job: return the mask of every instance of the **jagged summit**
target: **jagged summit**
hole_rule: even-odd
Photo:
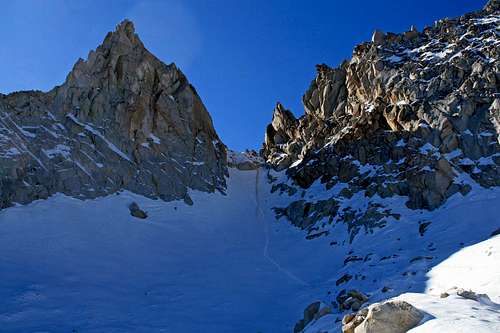
[[[135,27],[133,22],[127,19],[126,19],[117,25],[114,31],[108,32],[103,41],[96,49],[90,51],[86,60],[81,58],[78,59],[72,70],[68,75],[66,82],[70,79],[75,71],[81,70],[82,66],[91,67],[95,66],[100,67],[98,66],[103,63],[96,62],[96,53],[104,54],[105,53],[116,53],[124,55],[135,53],[140,53],[140,57],[144,57],[149,53],[146,49],[139,36],[135,32]],[[95,68],[94,71],[97,72],[102,68]]]
[[[127,19],[124,19],[123,21],[119,23],[116,27],[115,32],[119,34],[121,33],[126,35],[130,40],[131,40],[138,36],[135,33],[135,28],[134,24],[131,20]]]
[[[355,47],[352,58],[335,69],[323,64],[317,66],[317,75],[303,97],[305,114],[297,120],[279,104],[274,111],[272,122],[268,125],[262,153],[268,162],[279,170],[286,170],[295,183],[306,189],[319,180],[329,188],[340,182],[348,184],[343,194],[349,197],[356,193],[364,193],[370,198],[377,195],[383,197],[398,195],[408,197],[408,207],[435,209],[457,192],[465,195],[470,188],[463,179],[468,177],[485,187],[500,186],[500,83],[498,75],[500,71],[498,27],[500,20],[499,2],[495,0],[488,3],[484,9],[451,19],[442,19],[419,32],[415,28],[400,34],[376,32],[372,41],[363,43]],[[310,220],[311,210],[304,208],[308,203],[303,202],[299,207],[304,209],[304,216],[289,209],[283,212],[301,227],[315,223]]]
[[[136,35],[134,23],[128,19],[124,19],[123,21],[118,24],[113,32],[109,32],[105,38],[103,42],[102,46],[110,48],[111,44],[119,42],[129,44],[133,46],[138,46],[145,47],[137,34]]]
[[[198,95],[185,76],[174,64],[166,65],[148,51],[140,40],[131,21],[125,20],[112,32],[108,33],[101,45],[89,53],[88,60],[78,60],[64,83],[48,93],[34,92],[23,92],[5,96],[0,102],[0,208],[15,202],[24,203],[59,192],[84,198],[102,195],[125,189],[141,194],[166,200],[183,199],[190,203],[188,188],[206,191],[224,190],[227,159],[225,147],[214,129],[211,118]]]
[[[98,75],[103,71],[106,66],[121,66],[118,62],[126,58],[133,61],[133,67],[146,63],[161,63],[164,67],[165,65],[146,49],[140,38],[135,32],[135,28],[132,21],[126,19],[117,25],[114,31],[108,32],[103,41],[96,49],[90,51],[86,60],[80,58],[75,64],[65,83],[68,84],[78,84],[79,82],[74,82],[75,76],[79,76],[83,71],[87,76]],[[135,68],[129,68],[129,74],[133,76]],[[104,74],[109,75],[113,73],[109,72]],[[117,67],[117,71],[123,68]],[[173,64],[169,66],[176,67]],[[81,82],[83,84],[86,82]]]

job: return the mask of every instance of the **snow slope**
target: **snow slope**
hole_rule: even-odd
[[[183,202],[166,202],[148,199],[128,192],[85,201],[59,195],[24,206],[18,206],[0,211],[0,332],[230,332],[290,333],[306,306],[317,299],[328,305],[340,288],[354,288],[368,294],[371,303],[400,295],[428,313],[427,321],[414,332],[429,332],[446,327],[455,329],[465,322],[479,332],[496,332],[498,315],[499,237],[474,245],[486,239],[499,225],[500,189],[483,189],[475,184],[468,196],[456,195],[436,211],[410,210],[404,205],[406,198],[378,199],[401,217],[370,233],[361,232],[350,244],[345,225],[338,223],[327,225],[329,235],[306,241],[304,232],[292,226],[283,219],[277,221],[271,208],[284,205],[302,195],[299,191],[295,196],[271,194],[267,170],[241,171],[231,169],[227,194],[190,193],[195,205],[189,207]],[[488,293],[495,304],[482,304],[452,296],[441,300],[438,295],[454,285]],[[334,312],[309,325],[306,332],[339,332],[342,313]],[[342,186],[325,192],[323,185],[315,184],[304,194],[311,200],[334,195]],[[133,200],[149,213],[149,219],[141,220],[131,217],[127,207]],[[359,192],[342,205],[363,209],[367,201]],[[337,287],[335,282],[342,274],[351,274],[354,279]],[[424,235],[419,234],[420,221],[432,221]],[[353,256],[364,257],[363,261],[344,261]]]
[[[420,325],[408,332],[411,333],[429,333],[433,332],[448,333],[493,333],[500,332],[500,235],[476,244],[466,247],[453,255],[432,269],[427,275],[429,279],[427,283],[427,289],[425,293],[406,293],[394,298],[408,302],[424,312],[425,316]],[[309,326],[307,332],[340,332],[340,327],[335,322],[334,315],[324,317]],[[477,300],[466,299],[453,292],[456,287],[474,291],[478,294],[486,294],[490,299],[482,297]],[[451,295],[444,298],[439,296],[446,291]]]
[[[451,333],[473,332],[478,333],[500,332],[500,235],[469,247],[458,252],[431,270],[428,275],[430,277],[426,294],[402,294],[399,298],[411,303],[427,313],[428,317],[424,324],[410,331],[412,333],[436,332]],[[441,298],[436,294],[457,287],[473,291],[479,294],[487,294],[490,300],[481,297],[478,301],[468,299],[452,294],[446,298]]]
[[[218,194],[192,193],[195,206],[188,206],[181,202],[166,202],[148,199],[128,192],[92,200],[83,201],[60,195],[24,206],[19,206],[0,211],[0,332],[175,332],[290,332],[305,306],[319,294],[314,282],[333,274],[333,268],[318,263],[334,260],[326,241],[304,242],[302,233],[283,223],[278,235],[275,229],[274,214],[265,206],[269,200],[269,189],[263,173],[254,171],[243,172],[231,170],[227,195]],[[150,214],[147,220],[131,218],[127,207],[134,200]],[[324,254],[315,260],[307,260],[310,254],[320,252]]]
[[[429,279],[428,284],[427,293],[436,295],[446,290],[457,287],[481,293],[487,294],[493,302],[500,304],[500,236],[496,236],[484,241],[467,247],[454,254],[446,260],[435,267],[428,273]]]
[[[460,180],[471,186],[472,190],[467,195],[455,194],[444,205],[433,211],[408,209],[405,204],[406,198],[396,196],[384,199],[375,197],[371,199],[385,208],[390,208],[392,213],[401,215],[398,219],[390,219],[385,227],[360,232],[350,244],[345,224],[335,222],[317,223],[319,226],[315,233],[329,232],[323,237],[332,243],[331,249],[336,255],[336,259],[330,264],[337,267],[335,274],[325,281],[320,281],[325,291],[321,299],[328,304],[342,290],[356,289],[368,295],[370,303],[378,302],[404,294],[419,294],[422,299],[421,308],[442,317],[447,318],[441,311],[450,311],[447,307],[439,308],[449,302],[453,302],[453,297],[439,303],[435,302],[441,293],[454,286],[467,289],[480,293],[488,293],[496,304],[500,304],[500,300],[496,297],[500,292],[499,276],[500,260],[497,256],[480,255],[467,249],[489,238],[500,226],[500,217],[497,212],[500,202],[500,189],[496,188],[487,189],[480,186],[463,173]],[[311,323],[306,329],[305,333],[330,332],[341,332],[341,318],[348,312],[340,312],[334,309],[333,313]],[[311,202],[337,195],[346,184],[339,183],[327,192],[324,185],[316,181],[304,195]],[[497,308],[492,309],[490,304],[484,309],[484,318],[489,318],[490,322],[484,321],[478,316],[476,320],[468,319],[472,326],[463,326],[480,328],[485,332],[498,332],[493,320],[500,321]],[[368,200],[362,191],[357,193],[351,198],[342,199],[342,207],[350,207],[358,211],[366,210]],[[464,304],[472,302],[460,300],[461,305],[451,304],[450,307],[456,307],[455,316],[469,316]],[[452,332],[459,332],[460,321],[451,321],[455,323],[447,328]],[[351,277],[348,281],[337,284],[340,278],[347,275]],[[303,194],[299,192],[288,200],[298,200]],[[498,237],[490,241],[498,248],[500,241]],[[422,234],[420,228],[422,223],[429,223]],[[434,332],[432,329],[417,332]]]

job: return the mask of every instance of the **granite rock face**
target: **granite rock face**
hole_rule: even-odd
[[[24,203],[47,197],[57,192],[82,198],[90,198],[125,189],[151,197],[157,197],[165,200],[184,199],[189,202],[188,188],[207,192],[224,191],[227,168],[226,148],[217,135],[209,115],[195,89],[175,64],[165,65],[146,49],[135,32],[132,22],[126,20],[106,36],[102,44],[94,51],[90,52],[87,61],[79,59],[63,84],[46,93],[32,91],[0,95],[0,208],[8,206],[15,202]]]
[[[368,198],[377,195],[384,198],[396,195],[408,197],[407,206],[414,209],[436,209],[455,193],[465,194],[471,189],[462,180],[465,175],[484,187],[500,186],[500,52],[498,32],[500,13],[498,1],[490,1],[484,9],[452,19],[443,19],[420,32],[414,27],[402,34],[376,32],[371,41],[356,46],[352,58],[335,69],[323,64],[317,66],[317,75],[303,96],[305,114],[298,119],[280,103],[275,107],[271,124],[266,129],[265,141],[261,154],[276,170],[284,170],[297,186],[306,189],[319,179],[328,189],[340,183],[347,184],[343,194],[349,196],[363,191]],[[309,218],[315,212],[308,210]]]

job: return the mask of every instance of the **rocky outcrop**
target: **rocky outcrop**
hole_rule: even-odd
[[[462,288],[459,288],[455,287],[450,289],[445,292],[441,293],[440,297],[443,298],[449,297],[451,295],[455,294],[465,299],[467,299],[480,302],[487,302],[487,303],[491,302],[491,300],[487,294],[479,294],[471,290],[466,290]]]
[[[296,323],[294,327],[294,333],[298,333],[303,332],[306,327],[311,323],[331,313],[331,308],[319,301],[315,301],[317,302],[312,303],[305,308],[303,318]]]
[[[46,93],[30,91],[0,96],[0,208],[8,206],[14,202],[25,203],[59,192],[82,198],[90,198],[125,189],[151,197],[157,197],[165,200],[184,199],[189,203],[188,188],[211,192],[225,190],[226,160],[226,148],[217,136],[210,117],[195,89],[175,64],[165,65],[146,49],[135,32],[132,22],[124,21],[112,32],[108,33],[101,46],[90,52],[87,60],[79,59],[63,84]]]
[[[452,196],[466,196],[472,188],[500,186],[500,62],[498,27],[500,20],[500,8],[498,0],[491,0],[484,9],[457,18],[440,20],[420,31],[413,27],[400,34],[376,31],[371,40],[356,47],[351,58],[335,69],[324,64],[318,65],[316,76],[303,96],[304,114],[297,118],[279,102],[273,113],[272,121],[267,127],[261,154],[271,167],[286,174],[270,171],[273,192],[292,197],[274,209],[277,218],[282,218],[307,232],[306,239],[324,238],[330,240],[330,246],[340,248],[350,245],[342,267],[331,281],[331,303],[335,312],[356,311],[365,304],[383,299],[393,292],[392,287],[369,273],[367,267],[377,267],[378,263],[369,263],[378,253],[359,253],[360,242],[384,243],[384,236],[391,234],[391,226],[405,222],[401,215],[401,198],[409,209],[436,209]],[[346,332],[391,332],[397,328],[381,328],[367,320],[368,313],[366,309],[345,319]],[[414,265],[437,259],[430,253],[437,248],[431,242],[419,255],[407,259]],[[426,239],[435,222],[422,219],[407,233],[418,232],[417,236]],[[389,253],[372,260],[395,263],[400,254]],[[367,280],[379,285],[379,293],[365,288]],[[354,289],[371,291],[365,297],[352,293]],[[409,307],[409,312],[417,324],[421,317]],[[418,274],[412,270],[400,272],[403,277]],[[383,322],[376,312],[372,312],[375,322]],[[405,308],[397,305],[394,314]],[[404,323],[400,323],[401,332],[406,331]]]
[[[424,316],[420,311],[407,302],[394,300],[381,303],[375,303],[368,307],[361,310],[355,314],[346,315],[343,319],[342,333],[404,333],[418,325]]]
[[[264,160],[260,157],[256,151],[252,150],[247,150],[243,152],[237,152],[232,150],[228,150],[227,155],[227,162],[229,167],[244,171],[256,170],[265,164]]]
[[[369,298],[363,293],[356,290],[350,290],[347,292],[341,292],[336,298],[337,302],[340,311],[348,310],[357,311],[360,309],[363,304],[367,302]]]
[[[376,196],[384,198],[396,195],[407,197],[407,206],[414,209],[435,209],[456,193],[467,195],[471,186],[463,179],[469,179],[485,187],[500,186],[500,74],[498,25],[500,21],[499,1],[490,1],[484,9],[453,19],[443,19],[419,32],[414,26],[402,34],[375,32],[371,41],[357,46],[350,61],[346,61],[335,69],[323,64],[317,66],[317,75],[303,97],[305,114],[297,119],[279,103],[276,107],[271,124],[267,126],[265,142],[261,153],[268,163],[278,170],[285,170],[295,186],[306,189],[318,180],[328,189],[345,184],[341,194],[328,199],[331,203],[302,201],[277,209],[279,215],[286,216],[295,224],[306,229],[315,223],[315,216],[322,216],[324,206],[337,207],[342,199],[360,193],[369,198]],[[357,226],[363,215],[359,215],[349,225]],[[344,212],[330,208],[330,213],[337,217]],[[303,215],[305,207],[311,208]]]

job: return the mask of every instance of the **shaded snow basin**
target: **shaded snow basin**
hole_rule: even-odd
[[[0,332],[290,332],[303,310],[318,293],[314,282],[334,273],[335,268],[320,263],[330,260],[327,241],[305,242],[303,233],[283,222],[278,224],[267,205],[268,199],[263,193],[270,193],[264,173],[231,171],[227,195],[190,192],[195,204],[189,207],[182,202],[166,202],[149,199],[127,192],[96,199],[83,201],[58,194],[48,199],[0,211]],[[128,205],[134,201],[149,214],[147,220],[139,220],[129,215]],[[322,257],[315,258],[314,253],[324,253]]]

